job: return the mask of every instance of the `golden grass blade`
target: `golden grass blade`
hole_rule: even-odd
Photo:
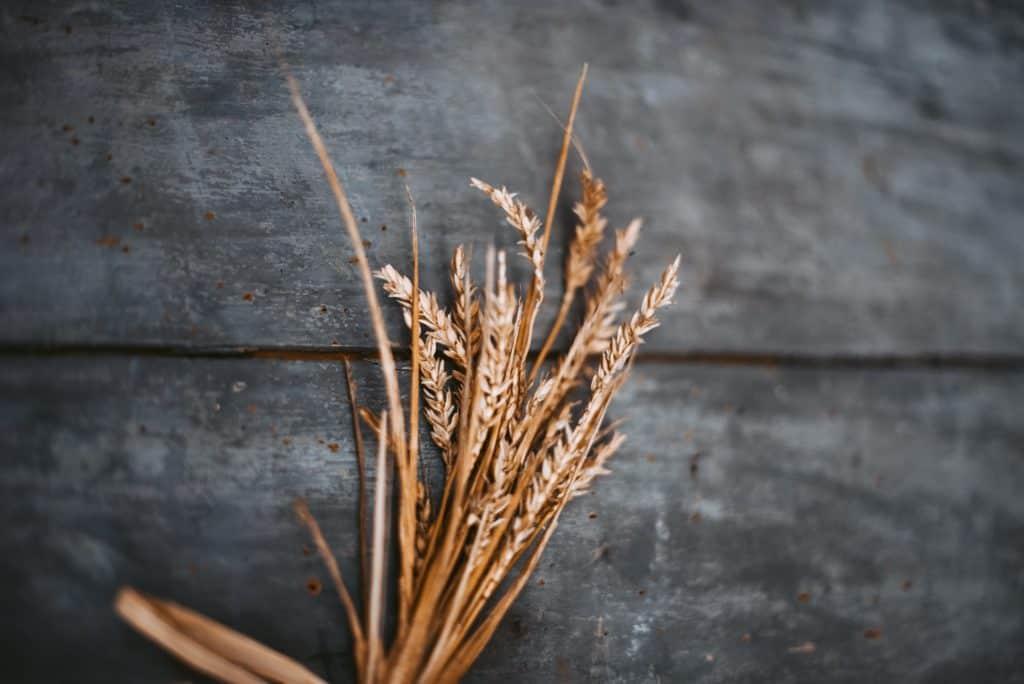
[[[413,589],[413,577],[417,554],[416,548],[418,499],[416,485],[418,480],[420,352],[420,336],[419,297],[413,297],[411,302],[410,319],[411,342],[410,347],[411,359],[408,442],[405,461],[398,470],[400,494],[399,499],[399,605],[398,610],[399,632],[404,631],[409,615]],[[419,253],[416,206],[409,187],[404,186],[410,209],[410,233],[413,267],[412,292],[419,292]]]
[[[189,635],[236,663],[242,664],[257,675],[264,676],[272,681],[291,682],[298,684],[319,684],[324,681],[292,659],[259,643],[200,614],[172,602],[155,599],[150,599],[173,620],[175,624]]]
[[[305,501],[297,498],[293,503],[293,508],[302,523],[306,525],[322,559],[326,566],[344,607],[356,647],[357,653],[361,653],[365,645],[363,632],[356,609],[342,577],[336,558],[314,517],[311,513]]]
[[[557,525],[557,519],[551,522],[519,574],[475,632],[463,642],[460,648],[454,650],[453,658],[448,662],[443,676],[437,681],[457,682],[475,661],[492,637],[500,622],[522,590],[535,569]]]
[[[379,416],[368,409],[364,407],[359,407],[359,415],[362,420],[373,432],[376,439],[382,439],[387,438],[388,444],[388,448],[395,452],[399,451],[393,433],[385,435],[381,432],[383,424]]]
[[[573,128],[588,70],[588,65],[584,62],[574,93],[569,115],[566,121],[561,147],[552,184],[542,237],[542,246],[545,252],[547,251],[557,203],[561,188],[570,145],[571,144]]]
[[[157,600],[129,587],[122,587],[114,603],[116,613],[138,631],[190,666],[219,681],[231,684],[266,684],[267,680],[323,684],[324,681],[294,661],[222,625],[172,603]]]
[[[390,673],[396,682],[412,681],[419,674],[421,657],[431,648],[431,630],[436,617],[443,618],[438,605],[446,589],[450,589],[450,577],[461,556],[461,542],[466,531],[461,523],[465,510],[466,484],[471,474],[473,453],[469,450],[468,439],[460,439],[453,467],[447,474],[441,505],[432,528],[427,550],[424,574],[418,584],[416,601],[407,632],[396,641],[389,656]],[[476,369],[472,359],[467,359],[466,373],[460,410],[458,433],[468,437],[477,433],[480,417],[473,408],[479,403],[480,384],[476,379]],[[489,246],[484,293],[488,297],[493,290],[494,276],[494,248]],[[488,333],[487,316],[482,316],[480,337],[485,340]]]
[[[577,135],[573,134],[571,137],[572,145],[585,169],[590,170],[591,166],[587,155],[584,148]],[[534,94],[538,102],[547,113],[558,125],[563,132],[566,130],[566,126],[561,119],[543,99],[535,91]]]
[[[541,253],[546,255],[555,213],[563,179],[568,153],[572,138],[573,127],[589,65],[584,62],[574,93],[572,103],[563,134],[563,138],[554,176],[541,239]],[[516,355],[525,359],[525,352],[529,348],[532,331],[524,328],[528,321],[532,328],[533,317],[538,301],[542,294],[538,289],[534,279],[524,300],[524,310],[528,313],[522,318],[524,326],[518,331]]]
[[[607,221],[599,213],[608,200],[604,184],[600,179],[594,178],[588,167],[581,172],[582,198],[573,209],[579,221],[566,257],[565,264],[564,291],[558,312],[549,332],[534,362],[528,382],[533,383],[565,322],[568,313],[575,298],[576,292],[588,282],[594,267],[597,248],[603,236]]]
[[[583,459],[579,458],[568,464],[569,471],[565,484],[560,493],[555,492],[552,505],[541,519],[535,519],[525,533],[527,540],[522,548],[505,568],[506,573],[517,563],[522,553],[533,547],[519,574],[474,632],[462,642],[458,649],[454,649],[453,661],[448,664],[443,675],[438,681],[458,681],[479,655],[489,641],[501,620],[523,588],[536,566],[557,525],[560,514],[572,494],[572,486],[583,466]],[[600,408],[596,411],[589,430],[590,436],[586,445],[578,453],[584,456],[589,450],[597,430],[610,401],[610,395],[603,400]],[[475,612],[469,616],[464,624],[468,628],[475,619]],[[577,429],[588,427],[582,423]],[[479,604],[479,608],[483,607],[484,598]],[[540,539],[534,543],[539,534]]]
[[[358,476],[358,494],[357,513],[359,518],[358,523],[358,538],[360,562],[360,575],[361,593],[364,598],[368,595],[369,568],[367,552],[368,536],[366,527],[367,523],[367,512],[365,454],[365,448],[362,433],[357,394],[350,362],[346,357],[343,362],[345,371],[347,395],[349,401],[357,464]]]
[[[399,452],[404,454],[405,446],[404,425],[396,367],[383,319],[383,314],[373,284],[373,279],[366,256],[360,232],[345,192],[300,91],[297,81],[289,72],[286,76],[293,103],[304,125],[308,137],[320,161],[333,194],[357,260],[376,338],[379,357],[391,414],[397,419],[390,423],[396,441],[399,445]]]
[[[366,680],[371,683],[377,681],[378,671],[382,663],[382,646],[381,623],[385,597],[384,581],[387,569],[385,542],[388,519],[388,512],[386,496],[387,488],[387,439],[378,439],[377,467],[374,500],[372,568],[367,615],[367,627],[368,653],[366,671]],[[381,434],[390,434],[388,428],[389,419],[387,411],[381,413]],[[390,420],[402,420],[398,417]]]
[[[534,361],[528,380],[528,384],[532,384],[535,380],[560,331],[563,327],[564,323],[575,297],[575,290],[571,290],[567,289],[563,294],[559,309],[557,313],[548,335],[544,341],[541,348]]]

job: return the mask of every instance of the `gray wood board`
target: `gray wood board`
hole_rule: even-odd
[[[685,255],[684,291],[652,349],[839,354],[1019,354],[1024,336],[1018,305],[1024,283],[1023,193],[1024,105],[1024,30],[1018,11],[985,3],[847,2],[427,3],[311,2],[210,4],[188,1],[175,4],[7,2],[0,11],[0,186],[0,344],[358,347],[370,344],[362,294],[322,176],[286,95],[274,52],[279,49],[295,69],[349,188],[375,263],[409,264],[406,211],[398,169],[405,169],[420,210],[426,284],[443,289],[445,264],[456,243],[512,245],[514,238],[487,203],[466,185],[470,174],[511,186],[542,211],[560,131],[539,100],[564,113],[581,62],[592,64],[578,129],[596,170],[608,180],[612,224],[643,215],[648,226],[635,258],[638,290],[678,251]],[[559,263],[567,229],[556,235],[551,263]],[[558,296],[557,268],[551,267],[548,300]]]
[[[1024,374],[691,366],[646,363],[638,366],[614,413],[627,417],[630,439],[594,493],[571,504],[539,570],[470,677],[470,681],[902,681],[1022,681],[1024,677],[1024,543],[1021,403],[1024,398]],[[311,598],[305,584],[327,576],[288,507],[294,496],[305,496],[323,524],[350,581],[355,582],[355,470],[341,368],[333,363],[107,357],[2,359],[0,366],[0,508],[5,523],[0,536],[0,636],[6,681],[172,681],[192,676],[116,620],[109,606],[117,585],[128,583],[195,608],[295,657],[338,682],[350,680],[349,648],[341,611],[331,588]],[[375,364],[359,363],[355,371],[370,405],[380,401]],[[811,641],[813,653],[790,652]]]

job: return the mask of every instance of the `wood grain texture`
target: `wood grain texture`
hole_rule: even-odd
[[[593,495],[572,503],[531,585],[518,602],[468,681],[734,682],[739,681],[1020,681],[1024,673],[1019,646],[1024,638],[1022,438],[1019,407],[1024,397],[1024,374],[721,367],[640,364],[614,412],[628,417],[629,442]],[[123,582],[181,602],[281,650],[335,681],[349,681],[352,671],[341,609],[288,502],[305,495],[355,584],[355,474],[342,373],[337,364],[256,360],[10,358],[0,361],[0,505],[0,604],[7,616],[0,627],[6,681],[110,681],[113,671],[139,682],[175,681],[193,676],[117,621],[109,605],[116,587]],[[362,393],[371,404],[381,402],[374,364],[355,365]],[[309,596],[311,577],[326,585],[319,596]],[[812,641],[814,653],[789,652]]]
[[[405,209],[398,169],[405,169],[420,207],[426,285],[440,288],[453,245],[514,242],[488,203],[466,186],[470,174],[508,185],[542,208],[560,132],[539,99],[563,113],[581,62],[592,63],[578,129],[597,170],[609,183],[613,224],[644,215],[648,225],[636,258],[638,282],[651,281],[677,251],[686,256],[680,304],[651,348],[671,352],[699,350],[832,354],[1018,354],[1024,344],[1024,320],[1017,311],[1024,283],[1024,165],[1024,55],[1021,13],[985,2],[686,3],[682,2],[486,3],[355,2],[176,3],[5,3],[0,12],[0,185],[0,344],[365,347],[370,343],[357,277],[319,170],[292,110],[277,66],[277,50],[293,65],[339,165],[377,264],[408,265]],[[556,299],[560,284],[552,267],[548,301]]]
[[[240,348],[365,349],[373,344],[352,255],[277,68],[281,54],[301,81],[350,193],[374,264],[409,265],[404,179],[418,199],[424,284],[442,292],[453,246],[515,242],[489,203],[467,186],[470,174],[519,191],[534,208],[544,207],[560,131],[540,100],[563,114],[581,62],[591,63],[578,129],[597,173],[609,183],[612,225],[643,215],[647,226],[634,260],[637,292],[679,251],[684,255],[683,290],[648,349],[663,360],[697,352],[759,360],[751,366],[641,362],[615,410],[629,416],[630,441],[594,495],[571,505],[540,569],[469,678],[478,682],[1024,681],[1024,436],[1022,432],[1024,236],[1024,16],[1011,2],[814,2],[495,2],[70,3],[16,1],[0,6],[0,514],[0,662],[3,681],[171,682],[194,677],[116,620],[110,602],[121,583],[181,602],[289,654],[335,682],[353,676],[341,609],[289,503],[305,495],[355,584],[355,470],[341,368],[324,360],[162,357],[169,349],[201,355]],[[548,318],[561,289],[557,274],[570,217],[564,201],[549,268]],[[927,359],[982,359],[957,370],[887,366],[879,358]],[[362,396],[381,402],[375,365],[355,363]],[[115,350],[109,355],[23,355],[24,346]],[[772,358],[822,357],[820,364],[762,365]]]

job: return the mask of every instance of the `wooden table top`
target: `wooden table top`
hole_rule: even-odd
[[[468,181],[470,175],[507,186],[542,211],[561,130],[546,108],[564,114],[581,63],[591,64],[577,130],[593,168],[608,184],[611,225],[641,216],[645,226],[633,260],[633,299],[676,253],[683,253],[682,288],[612,412],[627,418],[628,442],[592,495],[571,505],[539,569],[468,679],[481,682],[1024,681],[1024,314],[1024,14],[998,2],[839,2],[355,2],[178,3],[9,2],[0,12],[0,468],[4,681],[181,681],[195,676],[116,620],[109,603],[123,582],[181,602],[281,650],[336,682],[352,679],[347,629],[332,591],[310,597],[307,582],[327,578],[289,507],[294,496],[306,496],[349,572],[356,566],[355,467],[340,358],[351,357],[367,401],[380,400],[365,299],[327,187],[288,98],[276,55],[291,63],[350,193],[372,263],[406,269],[411,259],[403,181],[418,199],[425,287],[446,292],[447,263],[456,244],[513,246],[516,238]],[[569,176],[553,243],[542,328],[552,317],[578,184]],[[388,329],[399,339],[401,317],[388,305]]]

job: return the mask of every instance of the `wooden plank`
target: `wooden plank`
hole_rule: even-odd
[[[1020,588],[1024,513],[1020,410],[1024,374],[681,366],[641,363],[614,413],[628,416],[630,440],[594,494],[572,504],[531,585],[510,614],[469,681],[1014,681],[1023,675],[1024,602]],[[350,681],[349,651],[340,608],[330,588],[311,598],[306,581],[327,578],[288,506],[293,496],[306,495],[354,583],[354,469],[341,370],[336,363],[86,357],[3,359],[0,368],[0,479],[0,606],[7,678],[19,681],[172,681],[192,676],[114,619],[109,602],[121,582],[180,601],[294,656],[335,681]],[[363,396],[379,402],[374,365],[357,365]]]
[[[1024,91],[1009,86],[1024,77],[1020,17],[984,3],[952,3],[941,8],[908,2],[754,4],[746,3],[486,3],[479,5],[355,2],[281,3],[259,9],[187,1],[174,4],[127,3],[101,8],[42,2],[5,4],[0,82],[1,159],[0,342],[7,344],[365,346],[370,343],[362,296],[324,181],[289,104],[276,63],[277,49],[294,65],[351,192],[376,264],[408,265],[405,207],[398,170],[403,168],[420,203],[426,284],[443,287],[445,262],[456,243],[514,242],[486,202],[466,186],[470,174],[508,185],[542,209],[560,132],[537,98],[563,112],[581,62],[593,67],[578,126],[596,169],[609,182],[613,225],[642,214],[648,229],[636,256],[639,289],[677,252],[685,253],[685,284],[679,305],[651,349],[833,354],[1018,354],[1024,343],[1024,321],[1017,311],[1024,281],[1023,196]],[[548,302],[556,300],[560,284],[552,268]]]

